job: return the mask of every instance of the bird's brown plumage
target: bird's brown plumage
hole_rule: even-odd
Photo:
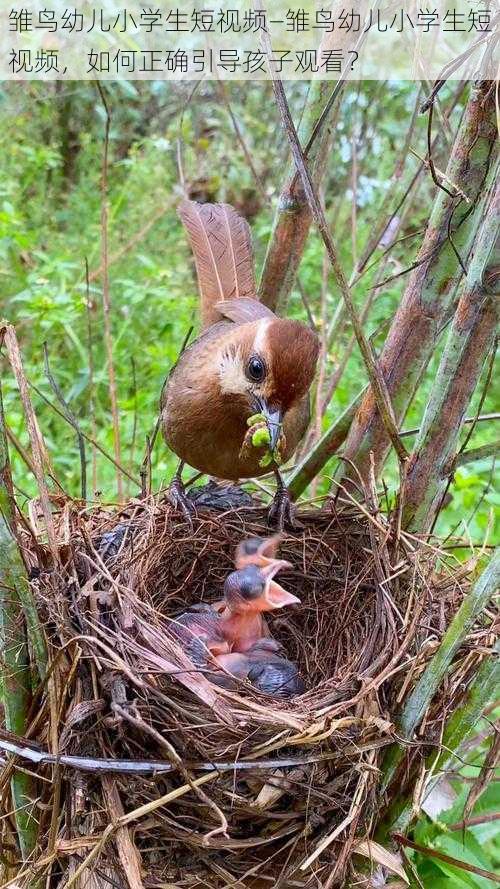
[[[319,348],[317,337],[309,328],[299,322],[280,318],[256,300],[250,237],[247,225],[229,205],[200,205],[184,201],[179,212],[188,232],[197,267],[204,329],[198,339],[185,350],[171,373],[162,397],[162,424],[167,444],[185,463],[209,475],[224,479],[234,479],[258,476],[269,470],[259,465],[264,450],[250,447],[242,450],[249,416],[259,412],[259,403],[281,411],[284,437],[284,462],[292,456],[306,429],[309,419],[309,389],[313,379]],[[250,376],[250,362],[257,357],[262,366],[264,376],[257,381]]]
[[[215,307],[221,300],[255,296],[256,291],[250,230],[247,223],[229,204],[200,204],[185,199],[178,208],[179,215],[186,229],[194,255],[200,292],[201,313],[202,327],[205,328],[220,320],[221,316]]]

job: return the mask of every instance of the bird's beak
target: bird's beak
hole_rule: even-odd
[[[260,413],[262,413],[266,420],[270,436],[270,449],[273,453],[280,438],[282,427],[282,409],[269,406],[267,402],[263,397],[258,399]]]
[[[275,559],[279,544],[281,540],[281,534],[276,534],[263,540],[258,550],[259,555],[265,562],[265,564],[269,564]]]
[[[247,554],[244,549],[244,542],[237,547],[235,561],[236,569],[244,568],[248,565],[255,565],[261,568],[273,565],[276,561],[276,553],[281,539],[281,535],[277,534],[269,538],[263,540],[255,553]],[[286,563],[288,567],[292,567],[290,563]]]
[[[300,603],[300,599],[287,591],[273,579],[276,573],[283,568],[287,567],[291,567],[290,563],[283,560],[274,560],[272,564],[262,569],[261,569],[266,579],[266,584],[264,594],[264,598],[267,604],[268,609],[272,610],[285,607],[285,606]]]

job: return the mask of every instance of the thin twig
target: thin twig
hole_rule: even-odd
[[[301,297],[302,302],[307,315],[309,324],[312,330],[317,334],[317,326],[314,319],[308,297],[304,287],[301,281],[298,273],[297,272],[296,281],[296,285]]]
[[[15,376],[24,410],[31,446],[36,477],[49,545],[55,564],[59,564],[60,556],[51,508],[49,493],[45,476],[45,470],[52,474],[49,457],[45,445],[29,395],[29,383],[23,368],[19,346],[14,328],[10,323],[0,321],[0,343],[3,336],[9,361]]]
[[[498,41],[498,37],[494,34],[500,18],[497,14],[490,24],[491,32],[486,37],[482,37],[469,47],[465,51],[443,67],[439,77],[435,82],[431,93],[423,103],[420,108],[420,113],[423,114],[431,107],[437,95],[450,77],[470,56],[479,46],[490,41],[490,39]]]
[[[469,449],[460,453],[457,457],[455,463],[455,468],[473,462],[487,458],[498,456],[500,453],[500,440],[497,440],[478,447]]]
[[[447,826],[448,831],[462,831],[484,823],[491,823],[500,819],[500,812],[494,812],[490,813],[484,813],[470,818],[466,820],[459,821]]]
[[[160,409],[155,424],[151,433],[146,436],[146,447],[144,456],[141,464],[140,475],[141,481],[140,485],[141,489],[141,496],[145,497],[150,490],[151,486],[151,458],[161,424],[162,414],[163,395],[171,373],[183,353],[187,347],[194,328],[191,326],[188,330],[183,341],[176,360],[170,369],[163,383],[160,395]]]
[[[65,419],[75,432],[77,436],[80,460],[81,486],[81,498],[85,502],[87,498],[87,482],[85,442],[77,418],[71,410],[52,372],[50,367],[47,342],[43,343],[45,371],[47,378],[52,389],[61,406]]]
[[[498,884],[499,880],[497,875],[489,871],[443,853],[412,841],[400,834],[395,833],[391,836],[398,844],[406,846],[426,856],[442,861],[459,869],[481,876]]]
[[[120,434],[115,372],[113,358],[113,347],[111,325],[111,308],[109,284],[108,251],[108,165],[109,135],[111,120],[110,112],[103,88],[99,81],[95,81],[97,86],[105,112],[106,117],[102,169],[101,191],[102,197],[101,222],[102,290],[104,329],[104,336],[107,358],[109,382],[109,390],[112,416],[115,463],[116,467],[121,466],[121,455]],[[123,498],[123,487],[121,470],[117,469],[116,479],[117,483],[117,498],[120,503]]]
[[[122,258],[129,255],[131,250],[138,244],[142,243],[144,239],[151,229],[168,211],[172,209],[173,204],[173,200],[168,200],[155,210],[146,223],[121,247],[109,256],[107,262],[108,268],[117,262]],[[88,279],[89,283],[91,283],[99,278],[103,273],[104,269],[102,260],[98,267],[89,272]]]
[[[225,83],[219,78],[217,69],[217,79],[216,84],[218,93],[226,107],[229,116],[238,142],[241,148],[248,166],[251,171],[257,187],[265,204],[269,204],[269,199],[253,160],[252,155],[245,142],[238,122],[233,111]]]
[[[275,72],[270,43],[266,34],[265,43],[275,94],[283,125],[289,140],[293,156],[316,224],[324,242],[337,282],[342,294],[364,360],[368,375],[382,420],[400,461],[405,461],[409,456],[399,437],[392,407],[388,394],[387,387],[374,356],[370,345],[363,332],[350,289],[339,259],[337,249],[329,231],[325,216],[309,173],[290,112],[282,82]]]
[[[93,347],[92,316],[92,305],[90,295],[90,279],[88,259],[89,258],[85,257],[86,306],[87,328],[87,340],[89,375],[89,409],[91,424],[92,436],[94,440],[97,438],[97,432],[95,410],[94,366]],[[97,457],[95,445],[92,445],[92,497],[98,489],[97,474]]]
[[[428,107],[429,114],[428,118],[427,137],[427,162],[433,180],[436,186],[440,188],[453,198],[457,197],[457,192],[452,192],[438,179],[432,155],[432,124],[434,103],[434,99]]]
[[[52,754],[39,748],[29,747],[23,739],[12,735],[15,741],[0,737],[0,749],[39,765],[52,765],[57,764],[83,772],[146,775],[179,771],[179,764],[173,764],[171,760],[127,760],[84,757],[62,754]],[[218,761],[215,768],[221,773],[236,770],[263,770],[293,767],[336,759],[338,754],[327,753],[307,756],[253,760]],[[214,762],[199,762],[183,761],[183,767],[195,771],[214,771]]]
[[[135,452],[137,429],[138,414],[137,407],[137,378],[135,358],[132,354],[130,359],[131,365],[132,388],[133,414],[133,422],[132,435],[130,449],[130,471],[133,472],[134,466]]]
[[[451,195],[453,196],[460,195],[469,205],[471,202],[469,198],[464,191],[447,177],[446,173],[443,172],[434,166],[434,170],[441,179],[452,185],[455,190],[456,195]],[[420,161],[425,167],[430,169],[430,163],[428,158],[424,158],[421,154],[411,147],[409,149],[410,153]]]
[[[500,420],[500,412],[494,412],[474,417],[468,417],[463,421],[463,425],[475,424],[481,422],[490,422]],[[420,427],[401,431],[399,436],[406,437],[416,435],[420,432]]]
[[[118,464],[112,455],[94,439],[83,431],[82,432],[84,439],[94,446],[101,454],[115,466],[115,468],[121,472],[139,487],[140,487],[139,481],[133,476],[129,472],[122,464]],[[64,419],[65,419],[64,415],[60,409],[52,402],[44,394],[36,385],[30,382],[29,385],[46,404],[56,413]]]

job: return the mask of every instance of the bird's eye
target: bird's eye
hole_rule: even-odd
[[[266,374],[266,367],[264,362],[259,356],[252,356],[249,360],[246,370],[249,379],[255,382],[261,382],[264,378]]]

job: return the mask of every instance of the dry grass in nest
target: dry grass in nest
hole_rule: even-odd
[[[369,831],[382,751],[394,738],[392,723],[400,690],[412,686],[443,632],[448,610],[454,610],[463,591],[452,574],[436,595],[429,573],[436,555],[401,535],[396,544],[385,518],[346,501],[300,515],[302,528],[283,536],[279,553],[294,565],[279,580],[301,599],[301,605],[270,617],[271,630],[299,664],[308,686],[305,694],[287,701],[269,699],[245,684],[237,692],[220,689],[192,665],[171,634],[171,620],[193,602],[219,600],[225,576],[232,570],[235,546],[244,536],[268,535],[263,513],[257,509],[200,514],[189,527],[161,497],[132,502],[118,512],[79,510],[73,503],[62,504],[55,520],[60,566],[26,534],[24,543],[39,611],[50,643],[54,695],[49,704],[56,711],[59,755],[84,757],[79,768],[60,771],[59,819],[42,818],[42,836],[56,823],[57,839],[51,838],[64,878],[73,873],[71,885],[83,886],[90,871],[84,868],[85,859],[99,884],[127,885],[120,870],[129,867],[128,886],[226,887],[335,885],[345,872],[356,833]],[[35,723],[33,734],[44,749],[51,748],[51,717]]]

